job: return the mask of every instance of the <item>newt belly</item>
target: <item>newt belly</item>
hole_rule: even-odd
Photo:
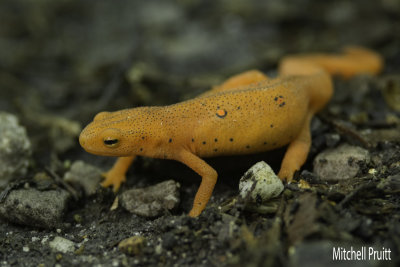
[[[383,64],[380,55],[364,48],[354,47],[346,50],[344,54],[335,55],[317,54],[286,57],[281,61],[278,78],[270,79],[257,70],[248,71],[231,77],[224,83],[193,99],[172,105],[161,107],[142,107],[112,112],[100,112],[82,132],[79,140],[81,145],[86,151],[99,155],[120,157],[112,168],[105,174],[104,186],[113,186],[116,192],[125,178],[125,173],[137,155],[158,158],[172,159],[182,162],[199,174],[202,180],[189,215],[194,217],[200,214],[210,199],[217,177],[217,172],[200,158],[224,155],[246,154],[266,151],[288,145],[278,176],[283,180],[291,180],[295,171],[300,169],[306,160],[311,143],[310,124],[313,115],[327,104],[333,93],[331,74],[337,74],[347,78],[359,73],[376,74],[381,70]]]

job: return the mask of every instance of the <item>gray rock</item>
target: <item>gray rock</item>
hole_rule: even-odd
[[[53,240],[49,242],[49,246],[52,250],[63,253],[70,253],[74,252],[75,248],[75,243],[67,239],[57,236],[56,236]]]
[[[120,202],[123,207],[130,212],[141,216],[148,217],[154,217],[162,215],[164,210],[170,210],[177,206],[180,200],[180,196],[179,192],[180,184],[172,180],[170,180],[151,186],[145,188],[137,189],[133,189],[123,192],[120,197]]]
[[[31,154],[31,144],[27,136],[25,128],[19,125],[17,117],[11,114],[3,112],[0,112],[0,187],[5,185],[11,180],[25,175],[28,167]]]
[[[65,173],[64,178],[66,182],[74,183],[80,185],[84,190],[86,195],[89,196],[94,194],[102,179],[102,173],[100,169],[92,165],[86,163],[82,161],[75,161],[72,165],[69,171]]]
[[[269,165],[263,161],[261,161],[252,166],[243,176],[240,180],[239,185],[240,196],[244,199],[256,203],[261,203],[266,201],[279,195],[283,191],[284,187],[282,182],[273,171]]]
[[[19,189],[11,191],[4,200],[0,204],[0,216],[1,216],[10,221],[15,223],[43,228],[53,228],[59,224],[65,212],[70,195],[68,192],[60,189],[56,190],[41,191],[31,188],[26,189]]]
[[[332,149],[328,149],[318,155],[314,160],[314,172],[323,180],[331,181],[335,181],[345,179],[349,179],[355,177],[360,168],[359,163],[360,162],[370,163],[370,156],[368,151],[362,148],[354,146],[351,146],[347,144],[343,144],[336,148]]]
[[[46,133],[45,134],[47,140],[51,145],[52,149],[57,152],[62,153],[75,146],[77,138],[82,129],[81,125],[77,122],[58,115],[47,113],[37,112],[30,110],[24,114],[27,120],[35,122],[36,126]]]

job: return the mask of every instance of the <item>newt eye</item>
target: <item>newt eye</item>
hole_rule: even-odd
[[[116,148],[120,146],[122,138],[122,136],[119,129],[109,128],[106,129],[100,133],[100,135],[102,138],[103,143],[105,147],[110,148]]]
[[[114,148],[118,146],[119,144],[119,140],[117,139],[115,139],[107,137],[103,140],[105,146],[112,148]]]

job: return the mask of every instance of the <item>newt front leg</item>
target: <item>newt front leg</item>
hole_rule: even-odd
[[[128,157],[119,157],[111,169],[107,172],[103,174],[103,175],[105,179],[101,184],[104,188],[105,187],[113,186],[113,192],[117,192],[120,187],[121,183],[126,181],[126,173],[136,156],[132,156]]]
[[[195,196],[192,208],[188,216],[195,217],[199,216],[206,206],[212,194],[215,185],[217,180],[217,172],[203,160],[189,151],[184,150],[179,153],[177,160],[183,163],[189,167],[201,176],[202,180],[199,188]]]

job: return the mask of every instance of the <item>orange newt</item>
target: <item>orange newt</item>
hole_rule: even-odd
[[[87,152],[99,155],[119,157],[114,166],[106,173],[102,186],[112,186],[116,192],[125,178],[127,170],[137,155],[143,156],[176,160],[185,164],[201,176],[202,180],[194,200],[189,216],[196,217],[202,212],[211,197],[217,178],[217,172],[200,158],[206,157],[255,153],[271,150],[288,145],[278,176],[283,180],[291,181],[295,171],[300,169],[306,160],[311,143],[310,130],[310,122],[313,115],[324,107],[331,98],[333,91],[331,75],[336,74],[346,78],[360,73],[377,74],[382,68],[383,63],[381,57],[373,51],[358,47],[350,47],[339,55],[321,54],[297,55],[284,58],[279,65],[279,77],[271,79],[255,69],[236,75],[209,91],[193,99],[167,106],[157,107],[141,107],[113,112],[102,112],[96,115],[93,121],[82,132],[79,139],[81,145]]]

